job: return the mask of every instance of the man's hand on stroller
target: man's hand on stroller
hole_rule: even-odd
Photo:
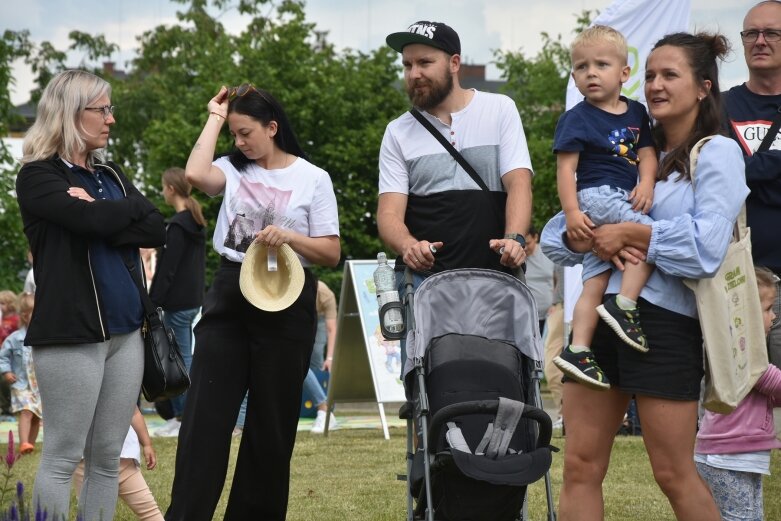
[[[514,239],[493,239],[489,241],[489,246],[492,250],[501,255],[500,263],[504,266],[515,269],[521,266],[526,260],[526,253],[521,243]]]
[[[435,260],[434,255],[437,251],[443,247],[443,242],[431,242],[424,240],[410,244],[403,253],[403,258],[404,264],[416,271],[426,271],[432,268]]]

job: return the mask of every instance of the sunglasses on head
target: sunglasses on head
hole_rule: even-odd
[[[229,100],[233,100],[233,99],[238,97],[242,97],[251,91],[259,92],[253,84],[249,83],[246,83],[241,85],[229,88],[227,95]]]
[[[273,111],[274,105],[264,92],[255,87],[252,83],[246,83],[241,85],[229,88],[227,95],[229,101],[242,97],[251,92],[256,92],[269,106]]]

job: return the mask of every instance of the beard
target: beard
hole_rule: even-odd
[[[454,85],[452,76],[445,71],[442,78],[429,80],[422,78],[413,82],[408,82],[406,90],[410,100],[415,107],[425,110],[429,110],[434,108],[444,101],[452,91]],[[419,87],[428,87],[428,91],[418,90]]]

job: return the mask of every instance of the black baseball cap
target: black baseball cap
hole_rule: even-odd
[[[393,49],[398,52],[402,52],[405,45],[417,43],[431,46],[442,50],[451,55],[457,54],[461,54],[460,38],[453,28],[443,23],[427,21],[419,21],[409,26],[408,31],[393,33],[386,37],[386,43]]]

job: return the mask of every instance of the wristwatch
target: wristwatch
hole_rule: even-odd
[[[505,240],[506,239],[511,239],[515,240],[520,243],[523,248],[527,247],[526,246],[526,241],[524,235],[519,233],[508,233],[504,235]]]

